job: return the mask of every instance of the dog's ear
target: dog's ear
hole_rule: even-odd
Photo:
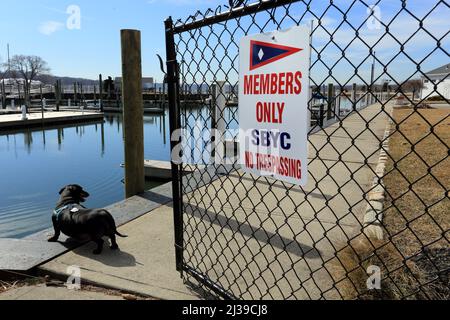
[[[90,194],[86,191],[82,189],[80,193],[82,196],[86,198],[90,196]]]
[[[85,198],[89,197],[90,196],[88,192],[84,190],[82,186],[78,185],[73,185],[74,189],[75,187],[76,189],[79,193],[79,194]]]
[[[67,187],[63,187],[59,192],[60,195],[63,193],[66,188]]]

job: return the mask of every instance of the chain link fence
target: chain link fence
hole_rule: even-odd
[[[186,20],[166,21],[168,77],[171,130],[182,129],[182,134],[171,142],[174,152],[181,141],[183,161],[173,165],[174,209],[177,259],[177,267],[188,284],[215,297],[240,299],[449,299],[449,238],[449,143],[450,139],[449,98],[449,4],[445,1],[292,1],[245,1],[241,0],[189,16]],[[286,29],[297,25],[308,25],[311,29],[310,103],[311,125],[309,132],[309,183],[304,187],[242,173],[237,158],[238,100],[239,40],[246,35]],[[211,143],[226,149],[227,160],[213,161],[216,156]],[[192,101],[190,93],[202,93],[205,98]],[[225,132],[220,140],[213,132],[216,128]]]

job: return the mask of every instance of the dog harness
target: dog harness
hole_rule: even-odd
[[[56,221],[58,221],[58,223],[62,212],[66,211],[64,210],[69,210],[74,213],[79,211],[79,209],[75,206],[78,206],[78,204],[69,204],[54,210],[54,216],[56,217]]]

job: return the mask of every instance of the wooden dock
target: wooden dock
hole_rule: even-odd
[[[170,161],[145,160],[144,161],[144,169],[145,177],[149,179],[164,180],[169,180],[172,178],[171,163]],[[185,170],[184,174],[191,173],[193,172],[191,170],[185,169]],[[124,165],[125,164],[121,164],[122,169]]]
[[[156,108],[144,108],[144,114],[164,114],[165,110],[162,108],[154,107]],[[123,113],[123,108],[117,107],[105,107],[103,108],[104,112],[113,113]]]
[[[27,128],[41,126],[46,126],[58,124],[79,123],[98,121],[103,120],[104,113],[94,112],[63,111],[64,112],[44,112],[43,117],[41,112],[35,113],[27,114],[27,120],[22,120],[22,114],[10,114],[0,115],[0,131],[21,128]]]

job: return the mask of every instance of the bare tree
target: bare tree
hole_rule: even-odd
[[[18,83],[23,79],[24,91],[25,103],[28,109],[30,105],[30,94],[31,84],[34,79],[38,76],[49,72],[50,70],[46,61],[41,58],[41,57],[36,56],[16,55],[12,57],[10,62],[11,66],[11,73]]]
[[[405,82],[401,85],[401,90],[405,93],[409,92],[413,94],[414,96],[413,95],[413,99],[417,92],[419,92],[424,86],[422,80],[418,79],[412,79]]]

